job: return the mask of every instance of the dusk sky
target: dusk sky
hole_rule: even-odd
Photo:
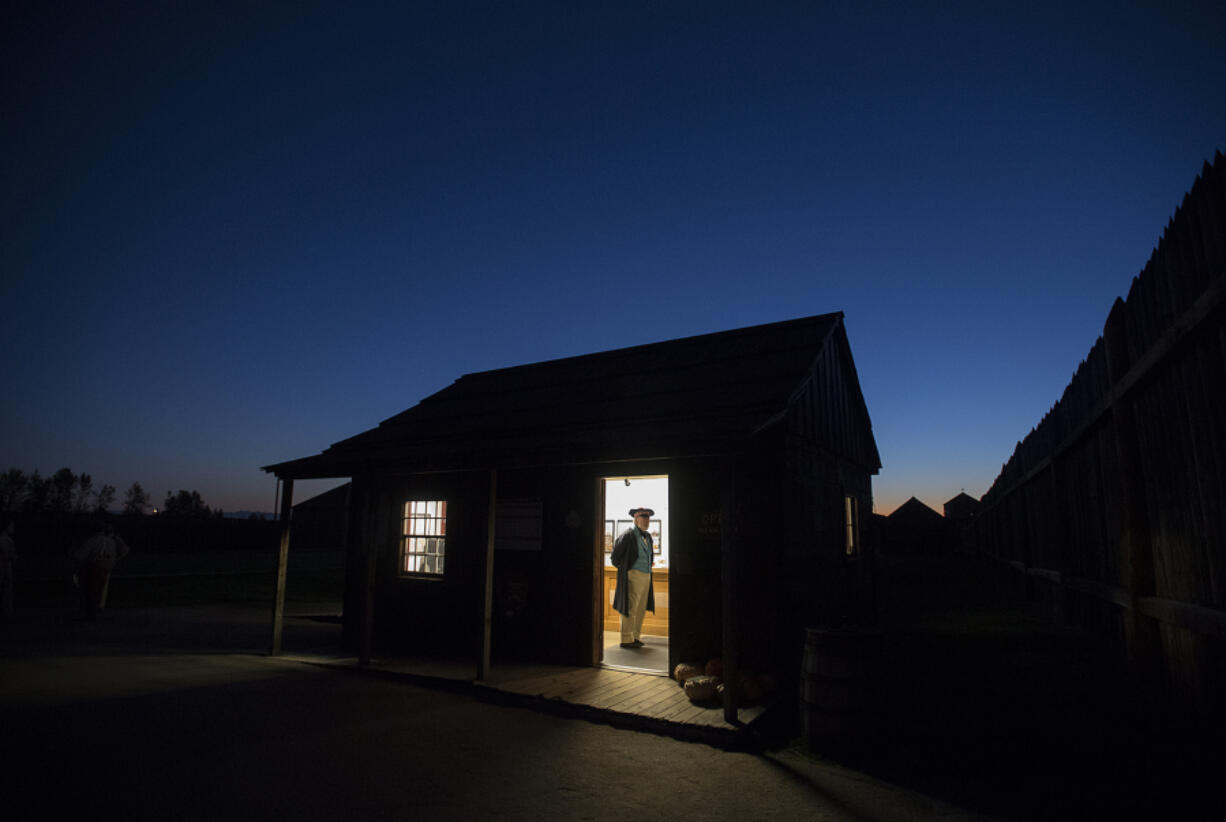
[[[214,508],[272,510],[275,482],[259,466],[312,454],[413,405],[461,374],[841,310],[884,466],[874,482],[877,512],[888,513],[913,494],[936,509],[960,491],[983,495],[1018,442],[1057,400],[1207,159],[1226,147],[1226,17],[1220,3],[658,3],[23,3],[0,24],[0,297],[3,301],[0,466],[50,474],[64,465],[123,490],[138,480],[159,504],[168,490],[195,489]],[[330,485],[301,483],[296,500]]]

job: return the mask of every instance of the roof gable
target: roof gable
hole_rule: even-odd
[[[972,516],[978,511],[981,506],[980,501],[963,491],[943,504],[946,517],[955,516]]]
[[[284,476],[344,476],[375,465],[410,464],[419,471],[524,461],[575,461],[642,458],[716,452],[730,442],[744,439],[779,416],[811,374],[834,332],[841,327],[842,313],[834,313],[466,375],[374,428],[337,443],[318,456],[265,468]]]
[[[944,520],[943,516],[913,496],[888,515],[888,520],[895,521],[922,522],[920,521],[940,522]]]

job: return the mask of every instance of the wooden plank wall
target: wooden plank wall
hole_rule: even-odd
[[[1053,408],[1019,444],[985,497],[975,530],[980,550],[1010,569],[1018,587],[1030,596],[1050,597],[1059,614],[1111,640],[1150,684],[1163,688],[1174,702],[1203,715],[1226,716],[1226,157],[1217,152],[1212,165],[1207,162],[1124,300],[1116,300],[1100,337]]]

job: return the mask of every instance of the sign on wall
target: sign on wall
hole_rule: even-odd
[[[499,499],[496,504],[495,519],[495,550],[506,550],[537,551],[542,550],[542,519],[543,505],[540,499],[519,499],[507,500]]]

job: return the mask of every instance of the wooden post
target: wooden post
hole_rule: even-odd
[[[272,619],[272,633],[270,647],[270,656],[278,656],[281,650],[288,553],[290,540],[293,488],[293,479],[286,478],[284,482],[281,497],[281,510],[280,514],[281,530],[278,557]]]
[[[481,645],[476,675],[477,680],[485,680],[490,669],[492,616],[493,604],[492,599],[494,552],[496,520],[497,482],[497,470],[492,468],[489,472],[489,487],[486,548],[484,560]]]
[[[1125,311],[1123,302],[1118,297],[1108,317],[1103,336],[1110,384],[1114,397],[1111,406],[1123,521],[1121,525],[1121,547],[1125,577],[1124,582],[1129,595],[1130,609],[1124,616],[1124,631],[1128,658],[1145,685],[1156,689],[1163,663],[1160,634],[1156,622],[1141,612],[1137,605],[1137,599],[1154,595],[1155,580],[1144,477],[1138,441],[1137,425],[1132,399],[1119,394],[1119,383],[1129,364]]]
[[[593,527],[593,535],[595,539],[593,546],[592,611],[591,642],[591,666],[597,668],[601,666],[603,655],[604,612],[606,605],[606,597],[604,568],[603,531]],[[605,480],[598,477],[595,481],[595,500],[593,525],[598,526],[605,521]]]
[[[371,660],[373,641],[374,600],[378,553],[374,525],[374,512],[377,508],[378,502],[374,497],[375,484],[364,482],[364,492],[359,497],[362,501],[360,546],[365,551],[361,592],[361,605],[358,648],[359,666],[368,666]],[[358,483],[358,478],[354,477],[354,482]]]
[[[1051,541],[1059,557],[1057,569],[1060,573],[1060,580],[1052,589],[1053,608],[1055,621],[1061,625],[1067,624],[1071,616],[1070,592],[1067,587],[1065,580],[1069,577],[1071,565],[1067,536],[1071,517],[1068,513],[1059,473],[1062,467],[1062,457],[1053,451],[1049,463],[1051,504],[1050,515]]]
[[[738,722],[736,700],[738,667],[737,662],[736,621],[737,611],[737,544],[739,540],[736,506],[736,460],[728,460],[721,497],[720,513],[721,517],[722,635],[722,654],[724,687],[723,702],[725,721],[732,725]]]

